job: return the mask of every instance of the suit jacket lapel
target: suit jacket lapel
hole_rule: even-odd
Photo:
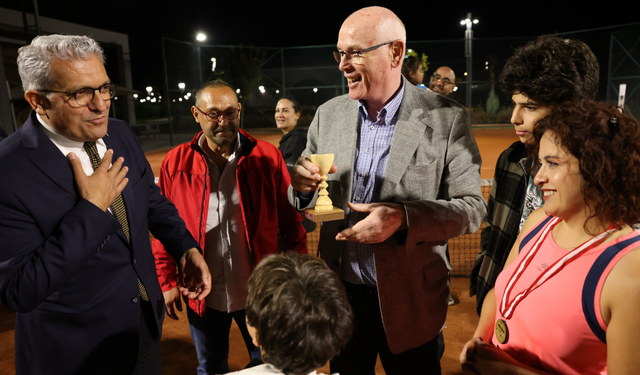
[[[398,118],[392,140],[389,157],[386,166],[380,192],[380,198],[385,199],[393,195],[395,188],[399,183],[407,168],[409,166],[420,143],[425,137],[425,132],[433,133],[429,123],[429,116],[428,108],[421,106],[418,98],[416,95],[420,92],[414,92],[419,88],[409,87],[410,83],[405,81],[405,91],[403,101],[399,109]]]
[[[133,190],[131,184],[131,180],[129,182],[121,194],[124,202],[130,231],[129,229],[132,244],[134,241],[134,235],[131,224],[134,219],[132,215],[135,206]],[[103,139],[106,145],[107,149],[111,149],[115,152],[112,157],[112,163],[119,157],[124,157],[123,167],[129,165],[130,161],[128,159],[132,156],[123,153],[123,147],[114,137],[110,137],[107,131],[107,135]],[[125,241],[123,242],[128,243],[124,230],[120,229],[116,233]]]
[[[348,173],[340,173],[340,183],[343,188],[343,208],[348,211],[347,202],[351,201],[353,177],[355,162],[355,157],[357,145],[357,138],[359,123],[359,109],[357,100],[350,100],[347,106],[355,106],[355,110],[352,108],[346,108],[342,111],[335,111],[344,116],[342,123],[345,124],[336,134],[339,138],[339,147],[338,154],[341,158],[337,165],[339,170],[347,170]]]
[[[76,195],[73,172],[68,160],[40,129],[34,112],[32,111],[30,116],[23,126],[23,144],[26,149],[31,149],[34,151],[28,157],[39,169],[59,186],[66,191],[75,197]]]

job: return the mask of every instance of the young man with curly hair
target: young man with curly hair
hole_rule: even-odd
[[[488,207],[486,225],[481,234],[481,252],[477,255],[471,278],[470,293],[477,296],[476,311],[480,312],[486,294],[492,289],[523,224],[531,212],[543,205],[542,194],[533,182],[535,162],[527,158],[526,142],[530,139],[535,124],[550,113],[553,105],[569,101],[574,102],[584,99],[595,99],[599,81],[599,63],[588,45],[578,40],[564,39],[549,35],[544,35],[518,49],[507,62],[500,77],[501,88],[506,94],[511,95],[514,107],[511,120],[519,139],[501,154],[497,162]]]

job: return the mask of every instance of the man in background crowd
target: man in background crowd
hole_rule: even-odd
[[[187,227],[204,251],[204,257],[211,271],[212,283],[211,292],[204,301],[188,301],[187,312],[191,334],[199,360],[198,374],[219,374],[228,372],[229,331],[233,318],[240,329],[252,361],[260,360],[260,350],[254,345],[246,327],[244,307],[247,295],[246,283],[253,269],[264,256],[278,252],[278,231],[282,236],[286,249],[306,254],[306,233],[301,224],[302,218],[288,202],[287,191],[290,181],[286,165],[278,149],[266,142],[255,139],[239,128],[241,107],[234,89],[224,81],[210,81],[201,86],[195,96],[195,102],[191,109],[193,117],[202,129],[192,141],[178,146],[170,151],[162,162],[159,178],[159,185],[162,192],[177,208]],[[168,317],[178,320],[174,308],[182,309],[173,259],[168,256],[160,242],[154,241],[153,246],[159,280],[164,294]]]
[[[455,80],[455,75],[454,71],[450,68],[446,66],[441,66],[443,67],[438,68],[431,77],[429,83],[429,89],[442,95],[447,96],[451,94],[456,87]]]

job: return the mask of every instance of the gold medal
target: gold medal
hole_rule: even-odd
[[[501,319],[500,319],[496,322],[495,329],[495,336],[499,343],[504,344],[508,341],[509,337],[509,334],[507,325],[505,320]]]

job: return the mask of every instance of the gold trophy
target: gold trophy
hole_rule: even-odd
[[[325,221],[339,220],[344,218],[344,211],[341,209],[333,206],[327,190],[328,184],[326,181],[328,177],[327,175],[333,163],[334,154],[312,154],[310,156],[311,162],[318,166],[321,174],[321,182],[319,185],[318,197],[314,208],[305,210],[305,217],[317,223]]]

